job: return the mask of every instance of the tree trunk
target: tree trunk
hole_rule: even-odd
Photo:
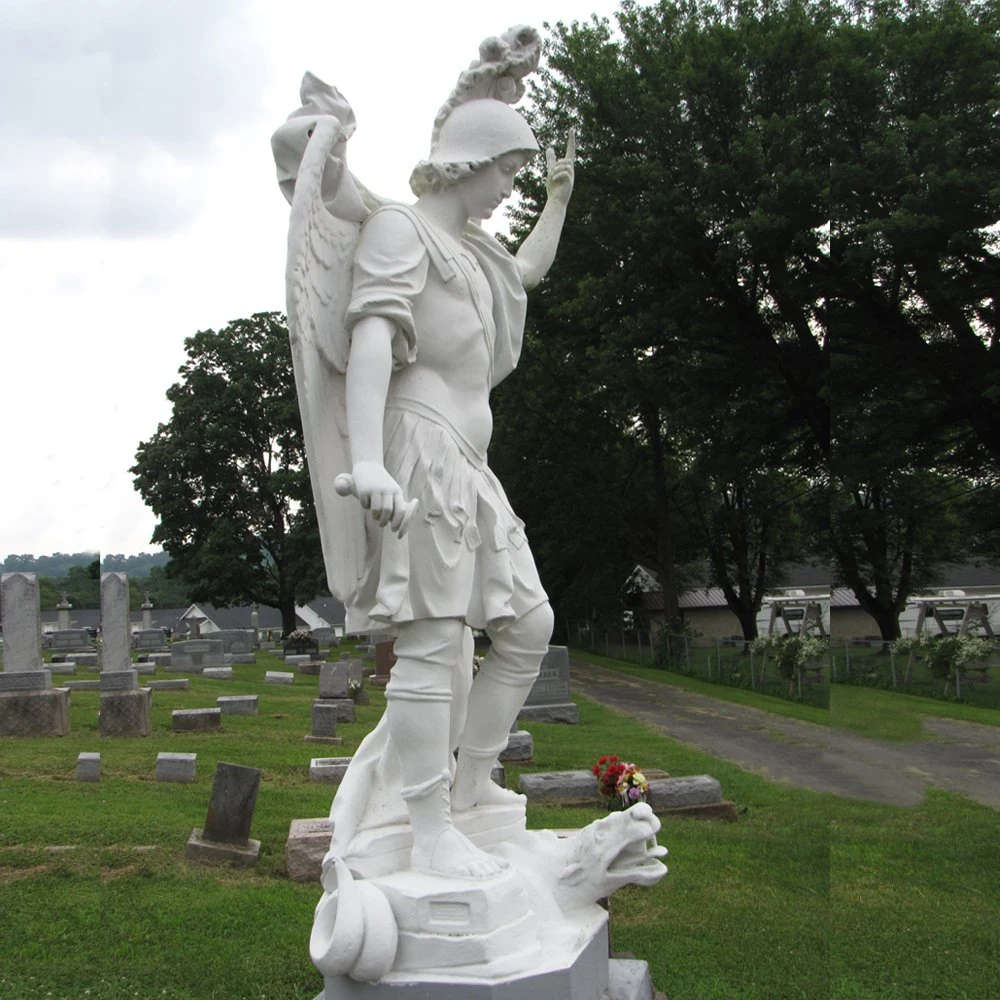
[[[665,465],[665,453],[661,434],[659,409],[654,406],[645,406],[641,412],[646,429],[651,455],[656,510],[655,517],[657,560],[664,605],[663,609],[664,619],[668,627],[674,628],[680,622],[679,595],[676,581],[675,552],[671,522],[671,501],[667,481]]]
[[[297,618],[295,608],[295,601],[293,597],[281,597],[280,602],[279,609],[281,613],[283,636],[287,636],[292,632],[296,630],[297,624]]]
[[[736,613],[739,619],[744,641],[748,642],[752,641],[758,637],[757,618],[757,613],[752,609],[746,609]]]

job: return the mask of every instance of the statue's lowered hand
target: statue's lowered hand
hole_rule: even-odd
[[[405,536],[408,526],[419,506],[418,499],[406,501],[399,485],[379,463],[356,463],[353,474],[344,473],[337,476],[334,484],[337,493],[342,496],[354,495],[365,509],[369,509],[377,522],[383,527],[387,525],[401,538]]]

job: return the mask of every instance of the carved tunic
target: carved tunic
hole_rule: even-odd
[[[458,246],[412,209],[392,205],[375,212],[364,225],[355,259],[353,295],[345,320],[348,333],[363,316],[380,315],[394,323],[393,370],[388,393],[384,427],[385,466],[408,498],[418,498],[421,506],[404,539],[368,521],[365,566],[354,606],[348,608],[347,630],[352,631],[352,615],[389,624],[427,618],[458,617],[474,628],[499,627],[546,601],[524,534],[522,521],[514,514],[498,480],[488,468],[486,452],[492,428],[488,391],[516,365],[523,328],[524,298],[513,260],[493,239],[476,230]]]

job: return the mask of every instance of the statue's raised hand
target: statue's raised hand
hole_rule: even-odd
[[[550,146],[546,151],[546,165],[547,169],[546,186],[548,199],[567,204],[573,190],[576,148],[575,129],[569,129],[565,154],[562,158],[557,159],[554,149]]]
[[[352,473],[339,475],[335,484],[336,491],[342,496],[355,495],[364,509],[368,509],[378,524],[383,527],[387,525],[402,538],[405,534],[410,521],[418,506],[418,500],[406,501],[401,488],[380,462],[361,461],[354,464]]]

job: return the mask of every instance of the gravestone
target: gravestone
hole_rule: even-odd
[[[226,762],[218,762],[216,769],[206,820],[203,828],[193,830],[187,844],[186,855],[189,859],[209,863],[222,863],[230,861],[246,865],[255,864],[259,857],[261,842],[249,838],[261,776],[259,769]]]
[[[238,695],[236,696],[221,696],[217,698],[217,704],[222,714],[239,715],[258,715],[258,695]]]
[[[101,775],[101,754],[96,752],[81,752],[77,757],[76,778],[77,781],[91,782],[99,782]]]
[[[36,574],[30,573],[4,573],[0,579],[0,615],[3,625],[3,657],[4,669],[8,671],[42,670],[40,595]]]
[[[230,629],[228,630],[220,630],[210,633],[207,637],[214,641],[221,641],[224,645],[224,653],[229,654],[254,654],[256,643],[255,632],[251,629]],[[256,662],[255,659],[248,662]]]
[[[518,715],[518,720],[553,722],[577,723],[579,719],[579,708],[570,700],[569,687],[569,659],[567,646],[550,646],[541,663],[539,675]]]
[[[394,639],[378,642],[374,647],[375,674],[371,679],[372,684],[384,686],[389,682],[392,665],[397,661],[394,652]],[[371,656],[365,656],[366,651],[373,648],[358,646],[358,653],[365,659],[371,659]]]
[[[191,783],[195,781],[197,754],[193,753],[159,752],[157,756],[155,775],[155,780],[160,781],[182,783]]]
[[[185,678],[169,679],[149,681],[146,686],[152,690],[188,690],[190,685],[189,679]]]
[[[313,637],[321,648],[328,648],[339,646],[340,640],[336,630],[333,628],[320,627],[313,630],[312,633]]]
[[[295,677],[294,673],[279,671],[265,671],[265,683],[282,684],[293,684]]]
[[[126,574],[118,571],[101,574],[100,587],[101,615],[101,665],[103,671],[122,671],[129,667],[131,659],[131,639],[129,617],[129,588]]]
[[[600,787],[597,779],[591,771],[580,770],[531,774],[521,774],[520,779],[520,790],[530,802],[536,801],[564,805],[592,805],[601,802]]]
[[[320,882],[322,861],[330,846],[333,824],[329,818],[296,819],[291,821],[289,832],[285,847],[286,870],[289,880],[301,883]]]
[[[222,667],[227,666],[225,658],[225,647],[223,642],[209,639],[195,639],[173,643],[171,647],[171,657],[170,670],[201,672],[205,667]]]
[[[136,670],[131,669],[114,671],[105,669],[101,674],[100,686],[99,733],[105,737],[145,737],[151,734],[151,705],[152,693],[149,688],[139,688]]]
[[[313,704],[312,711],[312,733],[304,738],[306,742],[319,742],[335,744],[342,744],[344,740],[336,735],[336,725],[340,712],[337,704],[332,701],[315,700]]]
[[[499,762],[504,763],[525,763],[533,760],[533,738],[530,732],[519,730],[510,734],[507,745],[499,755]]]
[[[342,780],[352,759],[351,757],[335,757],[333,758],[315,758],[310,761],[309,774],[309,780],[314,781],[335,784],[339,784]]]
[[[351,672],[349,663],[340,662],[327,663],[322,666],[319,676],[318,692],[320,699],[348,698],[349,694],[350,676]]]
[[[207,679],[226,680],[231,680],[235,677],[231,667],[205,667],[202,671],[202,676]]]
[[[296,655],[307,655],[311,658],[318,657],[319,651],[319,644],[311,635],[299,638],[290,638],[283,641],[283,656]]]
[[[173,731],[198,732],[221,730],[221,710],[217,707],[211,708],[176,710],[171,712],[171,724]]]
[[[134,633],[135,645],[138,650],[146,652],[168,652],[169,648],[165,629],[142,629]]]
[[[96,655],[94,644],[89,632],[85,629],[70,629],[68,630],[56,630],[48,634],[49,646],[53,652],[68,652],[90,654]]]

